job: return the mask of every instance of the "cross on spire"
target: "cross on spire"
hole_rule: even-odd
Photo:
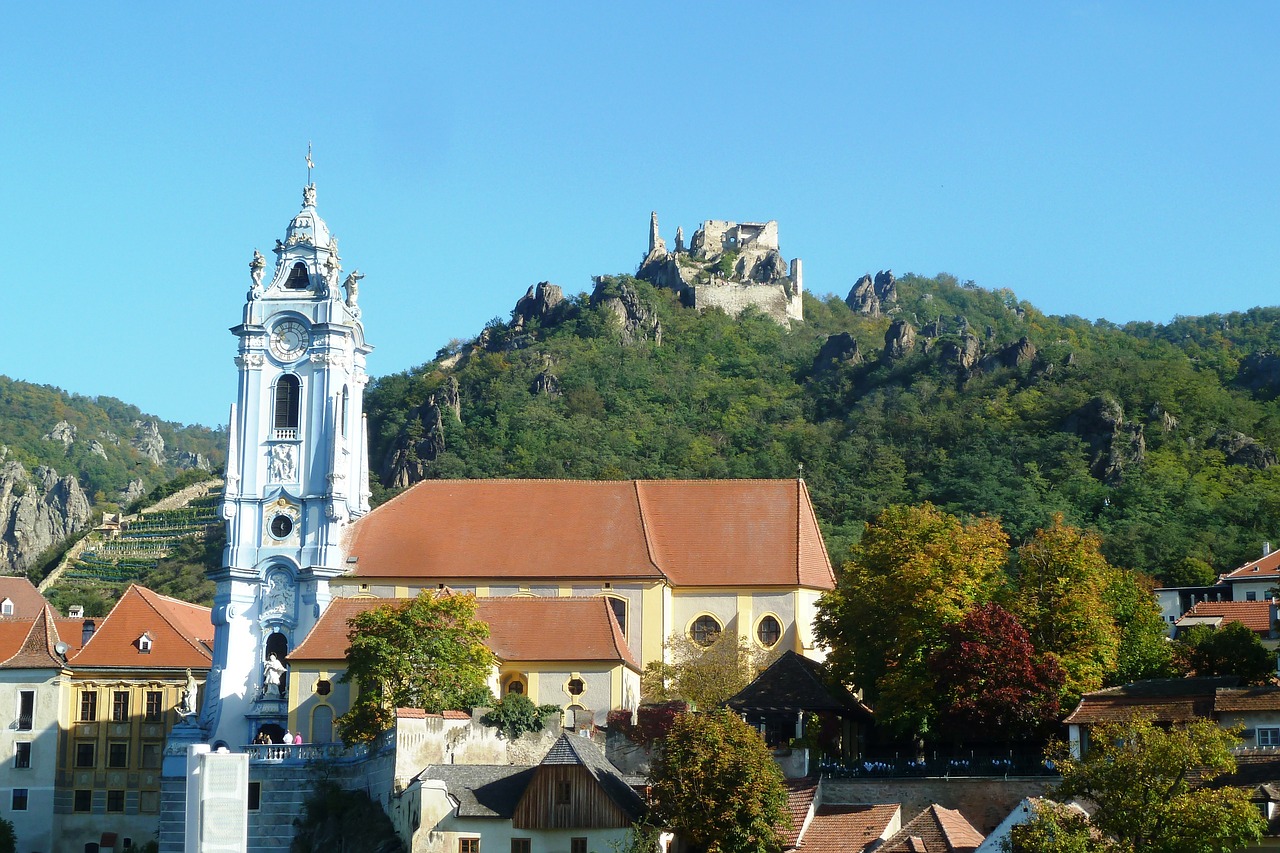
[[[312,172],[314,165],[312,158],[312,144],[310,140],[308,142],[308,148],[306,156],[306,162],[308,173],[308,177],[307,182],[309,186],[312,182]]]

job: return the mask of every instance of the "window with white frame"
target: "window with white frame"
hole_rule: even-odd
[[[1280,727],[1259,727],[1256,731],[1256,741],[1258,746],[1263,747],[1273,747],[1280,746]]]

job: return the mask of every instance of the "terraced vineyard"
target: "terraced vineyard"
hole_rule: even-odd
[[[219,508],[222,497],[221,483],[215,482],[198,485],[166,499],[134,516],[125,518],[118,531],[101,526],[71,549],[62,562],[39,586],[56,611],[65,612],[70,605],[83,605],[86,615],[104,615],[131,583],[139,583],[161,592],[189,600],[204,599],[213,593],[202,589],[204,564],[221,554],[221,522]]]
[[[145,574],[156,568],[160,559],[168,555],[181,539],[204,535],[208,527],[219,521],[218,506],[222,496],[220,490],[195,500],[184,507],[141,514],[114,538],[103,538],[101,534],[93,533],[82,554],[70,564],[63,574],[64,579],[85,579],[118,583],[127,583],[141,580]]]

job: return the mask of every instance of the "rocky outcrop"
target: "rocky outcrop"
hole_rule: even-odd
[[[1274,466],[1277,462],[1277,455],[1274,450],[1262,444],[1255,439],[1240,432],[1229,430],[1220,430],[1212,435],[1207,443],[1208,447],[1222,451],[1228,463],[1261,470]]]
[[[1163,432],[1167,434],[1175,431],[1179,424],[1178,418],[1166,411],[1162,405],[1157,402],[1150,407],[1149,416],[1152,422],[1158,424]]]
[[[518,300],[512,314],[512,322],[511,327],[513,331],[522,331],[535,319],[539,325],[552,325],[561,320],[569,305],[565,298],[561,287],[544,281],[530,287],[524,296]]]
[[[958,340],[945,340],[940,344],[939,355],[941,361],[945,364],[957,367],[964,371],[971,371],[976,367],[981,356],[981,346],[977,338],[969,334],[962,334]]]
[[[42,436],[42,440],[59,442],[68,448],[75,443],[77,432],[76,427],[65,420],[60,420],[53,428],[50,432]]]
[[[1070,416],[1064,424],[1065,429],[1078,435],[1087,443],[1091,451],[1090,474],[1097,479],[1108,484],[1116,484],[1121,480],[1127,468],[1141,463],[1145,457],[1145,439],[1142,424],[1125,423],[1123,407],[1112,398],[1101,396],[1092,399]]]
[[[560,381],[556,375],[550,371],[550,367],[546,367],[536,376],[530,386],[530,393],[537,395],[546,395],[554,398],[561,396]]]
[[[861,364],[863,359],[859,350],[858,342],[847,332],[842,332],[828,337],[820,349],[813,363],[813,373],[817,375],[837,368],[843,365],[850,365],[855,366]]]
[[[98,456],[103,459],[107,459],[107,455],[105,447],[98,440],[90,440],[89,449],[92,454]]]
[[[880,317],[880,301],[875,293],[874,282],[871,274],[864,274],[855,284],[844,301],[855,312],[872,317]]]
[[[118,493],[117,502],[124,506],[126,506],[146,494],[146,489],[144,481],[140,479],[134,479],[129,481],[126,487]]]
[[[180,469],[187,470],[195,469],[207,471],[211,470],[211,466],[209,460],[202,454],[189,451],[175,451],[173,454],[173,464]]]
[[[42,552],[87,527],[91,517],[90,503],[73,476],[59,477],[54,470],[43,466],[35,469],[29,474],[21,464],[15,461],[0,463],[0,568],[7,573],[20,573],[26,570]]]
[[[856,283],[844,301],[853,310],[859,313],[878,318],[883,313],[889,313],[890,307],[897,302],[896,280],[891,270],[877,272],[874,278],[868,273],[862,276]]]
[[[625,282],[612,281],[597,277],[589,303],[594,307],[601,307],[612,312],[618,318],[623,342],[629,344],[641,340],[651,340],[660,345],[662,337],[661,323],[652,307],[644,303],[633,288]]]
[[[451,412],[456,422],[461,423],[461,405],[459,384],[457,378],[449,375],[439,391],[440,404]]]
[[[131,445],[154,464],[160,466],[164,464],[165,444],[161,435],[158,422],[153,420],[145,421],[137,420],[133,422],[133,427],[138,431],[136,436],[129,441]]]
[[[1036,358],[1037,348],[1024,335],[1019,341],[1009,345],[994,353],[983,358],[981,362],[982,369],[990,370],[1002,367],[1014,368],[1030,363]]]
[[[1268,397],[1273,397],[1280,392],[1280,355],[1265,351],[1259,351],[1251,354],[1241,361],[1237,375],[1237,382],[1251,392],[1263,394]]]
[[[402,488],[425,479],[426,465],[445,451],[445,440],[441,411],[433,393],[408,422],[388,455],[384,483],[388,488]]]
[[[904,320],[894,320],[885,336],[885,347],[882,355],[887,359],[899,359],[912,352],[916,338],[916,329]]]

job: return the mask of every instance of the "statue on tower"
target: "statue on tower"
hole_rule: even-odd
[[[265,257],[255,248],[252,260],[249,265],[251,274],[252,285],[247,298],[250,300],[255,300],[261,297],[263,291],[261,283],[263,278],[265,267]]]
[[[346,291],[346,305],[354,311],[358,311],[357,305],[359,282],[365,277],[358,269],[350,273],[342,285]]]

